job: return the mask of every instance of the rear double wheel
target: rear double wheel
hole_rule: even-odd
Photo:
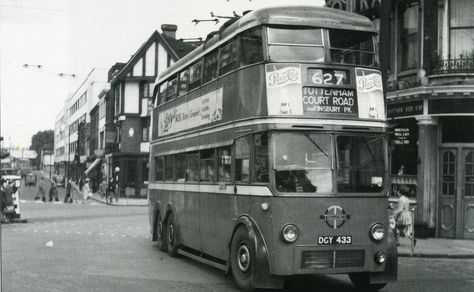
[[[171,257],[176,257],[178,253],[177,253],[179,245],[178,240],[178,229],[175,223],[174,217],[171,213],[168,217],[167,221],[166,234],[166,242],[168,253]]]
[[[231,270],[235,281],[238,287],[243,291],[256,291],[252,284],[255,261],[255,252],[253,244],[248,235],[248,231],[244,227],[240,226],[236,231],[232,239],[230,255],[231,257]]]
[[[167,250],[166,232],[166,228],[164,228],[164,225],[159,216],[158,216],[156,220],[155,229],[156,237],[157,241],[157,245],[160,250],[166,252]]]
[[[387,285],[387,283],[384,283],[370,284],[370,274],[367,272],[363,272],[361,273],[351,273],[350,272],[349,277],[352,283],[361,291],[376,291],[380,289],[381,289]]]

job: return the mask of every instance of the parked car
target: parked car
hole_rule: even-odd
[[[36,175],[35,175],[32,173],[28,173],[25,177],[25,185],[27,186],[31,185],[35,186],[37,182],[37,180]]]

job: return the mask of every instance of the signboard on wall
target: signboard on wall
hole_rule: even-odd
[[[422,115],[423,113],[423,102],[424,101],[420,100],[419,101],[415,101],[403,103],[391,104],[387,105],[387,115],[389,118],[396,117],[401,117],[417,115]]]

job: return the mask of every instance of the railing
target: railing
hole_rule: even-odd
[[[448,59],[444,59],[436,60],[433,64],[432,75],[444,74],[467,73],[474,73],[474,56],[466,57],[460,54],[459,58],[452,59],[449,55]]]

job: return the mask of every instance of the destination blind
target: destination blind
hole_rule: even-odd
[[[304,114],[321,114],[319,113],[335,114],[356,115],[358,114],[357,95],[355,89],[342,89],[310,87],[303,87],[303,110]]]

